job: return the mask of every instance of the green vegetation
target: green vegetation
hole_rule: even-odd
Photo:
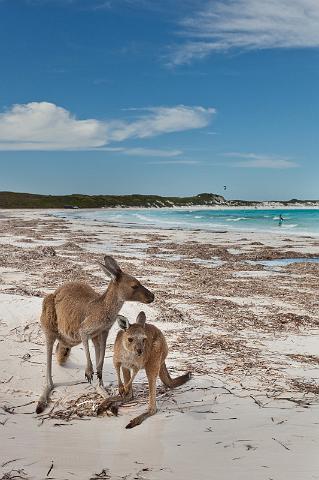
[[[210,193],[202,193],[195,196],[187,197],[164,197],[156,195],[141,195],[137,194],[129,195],[88,195],[76,194],[59,196],[9,192],[0,192],[0,208],[26,208],[30,209],[37,208],[84,208],[143,207],[160,207],[215,205],[234,206],[244,206],[248,207],[259,206],[267,206],[268,203],[288,206],[291,205],[297,206],[308,205],[318,206],[319,201],[311,200],[300,200],[294,199],[287,201],[259,202],[255,201],[235,200],[226,200],[223,196]]]
[[[139,194],[117,196],[113,195],[88,195],[76,194],[59,196],[9,192],[0,192],[0,208],[63,208],[67,207],[90,208],[115,207],[164,207],[202,205],[210,205],[227,204],[226,200],[222,196],[209,193],[203,193],[196,196],[188,197],[165,197],[154,195],[137,195]]]

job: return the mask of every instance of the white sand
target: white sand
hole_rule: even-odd
[[[267,392],[251,378],[229,376],[212,359],[211,374],[195,374],[191,381],[178,389],[158,398],[159,413],[131,431],[124,428],[130,419],[146,407],[143,403],[120,409],[119,417],[107,417],[73,420],[69,423],[53,419],[44,420],[43,425],[34,411],[36,403],[20,406],[37,400],[44,380],[45,364],[45,350],[38,322],[42,298],[7,293],[7,286],[15,287],[24,281],[32,283],[32,276],[14,268],[0,267],[1,288],[5,293],[0,293],[0,475],[15,469],[24,469],[28,478],[37,479],[50,478],[87,480],[107,468],[111,479],[178,480],[206,479],[227,480],[302,480],[319,479],[319,455],[318,401],[317,396],[282,390],[278,395],[282,400],[267,397]],[[279,335],[270,333],[245,332],[247,341],[259,346],[264,357],[284,375],[318,380],[318,367],[283,360],[284,354],[318,355],[319,329]],[[64,405],[67,400],[94,389],[84,382],[85,359],[82,346],[74,347],[67,367],[60,367],[53,360],[53,378],[57,386],[52,396],[52,401]],[[137,252],[124,246],[121,241],[124,229],[108,229],[103,228],[98,243],[94,240],[86,245],[86,250],[106,252],[106,247],[135,264],[146,259],[145,244]],[[232,301],[253,310],[261,311],[269,305],[265,299],[252,295],[248,297],[232,297]],[[104,372],[105,384],[114,383],[111,348],[116,332],[115,326],[108,340]],[[172,289],[178,279],[168,268],[155,270],[153,280],[159,287],[171,277],[172,281],[167,288]],[[189,352],[178,351],[178,344],[170,354],[169,365],[184,370],[183,363]],[[294,242],[294,251],[313,252],[319,248],[298,238]],[[139,304],[126,304],[121,312],[133,320],[141,309]],[[283,241],[281,237],[275,239],[260,233],[251,239],[279,246]],[[25,248],[34,248],[35,244],[22,244],[18,235],[1,239],[2,244],[14,243]],[[180,322],[157,323],[167,334],[182,328]],[[159,308],[156,304],[142,307],[150,320],[154,320]],[[284,312],[292,312],[296,307],[284,299],[276,305]],[[182,242],[191,237],[190,233],[170,232],[175,242]],[[235,243],[246,234],[233,232],[221,241]],[[10,215],[33,219],[37,213],[15,212]],[[44,244],[60,245],[68,238],[62,236]],[[179,309],[191,312],[189,305],[178,300]],[[145,384],[145,378],[141,373],[135,382]],[[73,232],[79,228],[78,221],[69,226]],[[4,406],[14,408],[14,414],[3,410]],[[204,242],[208,238],[198,233],[197,239]],[[93,230],[92,226],[80,226],[85,231]],[[146,232],[135,231],[136,238]],[[53,465],[50,475],[46,477],[52,461]]]

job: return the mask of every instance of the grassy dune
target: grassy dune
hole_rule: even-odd
[[[4,192],[0,192],[0,208],[62,208],[66,206],[84,208],[119,207],[166,207],[196,205],[210,205],[227,204],[225,198],[219,195],[205,193],[190,197],[165,197],[154,195],[140,195],[136,194],[130,195],[88,195],[76,194],[59,196],[57,195],[43,195],[26,193]]]
[[[137,194],[129,195],[85,195],[81,194],[63,195],[43,195],[26,193],[6,192],[4,191],[0,193],[0,208],[53,208],[76,207],[80,208],[125,207],[161,207],[215,205],[236,206],[250,207],[255,206],[263,207],[270,203],[274,206],[295,206],[296,208],[304,206],[319,206],[319,201],[313,200],[304,200],[292,199],[288,201],[278,201],[268,202],[237,200],[226,200],[223,196],[211,193],[202,193],[195,196],[185,197],[166,197],[155,195],[141,195]]]

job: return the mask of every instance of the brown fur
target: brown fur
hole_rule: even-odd
[[[149,384],[149,410],[130,421],[126,428],[132,428],[138,425],[150,416],[155,414],[157,410],[156,401],[156,381],[159,376],[163,383],[168,387],[173,388],[181,385],[190,379],[190,373],[187,373],[172,380],[165,363],[168,352],[168,347],[164,335],[156,326],[146,323],[146,318],[144,312],[141,312],[137,318],[137,323],[130,325],[126,317],[120,317],[118,321],[122,329],[117,335],[114,346],[113,362],[116,370],[118,379],[119,393],[127,399],[133,398],[132,382],[139,370],[145,369]],[[124,385],[121,378],[121,368],[124,379]]]
[[[65,364],[70,354],[71,350],[71,348],[67,346],[65,346],[62,342],[58,342],[56,348],[56,356],[58,364],[61,365]]]
[[[91,383],[93,376],[93,368],[87,340],[92,339],[95,348],[97,375],[103,387],[102,373],[105,351],[105,346],[108,333],[125,301],[136,301],[148,304],[154,300],[154,295],[148,290],[135,278],[123,272],[113,258],[106,256],[102,268],[112,278],[107,290],[101,295],[93,290],[89,285],[77,282],[68,283],[58,288],[53,294],[49,294],[44,298],[41,317],[41,325],[46,337],[47,349],[47,383],[36,409],[37,413],[42,412],[48,401],[49,394],[53,387],[51,369],[53,343],[58,340],[56,351],[57,360],[60,365],[64,364],[68,357],[73,346],[83,343],[87,361],[85,373],[87,380]]]

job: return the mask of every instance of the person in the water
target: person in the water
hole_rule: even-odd
[[[277,225],[281,226],[284,220],[284,219],[282,215],[281,213],[279,216],[279,224]]]

